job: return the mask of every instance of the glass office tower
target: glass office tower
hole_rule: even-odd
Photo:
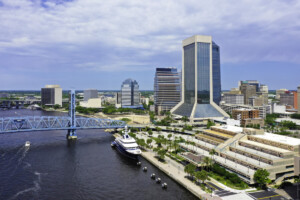
[[[221,89],[220,66],[220,57],[219,46],[213,42],[211,36],[203,36],[198,35],[188,38],[183,41],[183,54],[182,95],[182,101],[174,107],[171,111],[174,114],[190,117],[191,119],[218,117],[228,116],[218,105],[221,99]]]
[[[136,80],[130,79],[131,78],[127,79],[122,83],[121,90],[121,105],[122,107],[127,106],[139,106],[140,104],[140,99],[139,86]]]

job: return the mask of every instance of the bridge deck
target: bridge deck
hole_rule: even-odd
[[[125,127],[126,123],[124,121],[107,119],[93,118],[86,118],[80,117],[75,120],[76,127],[71,127],[71,117],[53,116],[28,116],[24,117],[14,117],[0,118],[0,133],[9,133],[16,132],[33,131],[56,130],[62,130],[85,129],[92,129],[121,128]]]

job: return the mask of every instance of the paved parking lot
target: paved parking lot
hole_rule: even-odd
[[[249,195],[258,200],[287,200],[287,199],[280,195],[274,192],[270,191],[261,191],[263,192],[259,192],[249,193]]]
[[[300,184],[297,189],[297,185],[296,184],[292,186],[288,186],[283,189],[292,199],[300,199]]]

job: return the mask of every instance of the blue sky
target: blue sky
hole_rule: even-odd
[[[181,69],[181,41],[190,36],[198,34],[203,35],[212,35],[214,40],[221,48],[222,89],[229,89],[236,86],[239,80],[258,80],[273,89],[285,88],[294,89],[300,84],[300,1],[292,0],[245,0],[241,1],[229,0],[181,0],[148,1],[132,0],[77,0],[73,1],[53,0],[0,0],[0,90],[21,89],[39,89],[47,84],[60,84],[63,89],[75,88],[80,89],[92,88],[103,89],[119,89],[123,80],[130,77],[139,81],[140,89],[153,89],[153,80],[156,67],[176,67]]]

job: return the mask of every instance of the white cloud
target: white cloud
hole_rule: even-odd
[[[215,41],[221,46],[222,56],[222,61],[227,62],[254,61],[290,61],[300,63],[300,59],[298,55],[300,39],[300,22],[299,18],[300,2],[296,1],[264,0],[227,1],[221,0],[212,1],[198,0],[166,1],[114,0],[107,1],[95,0],[80,0],[68,2],[58,1],[2,0],[2,6],[0,6],[0,52],[19,53],[23,51],[24,55],[28,54],[53,56],[53,60],[64,55],[64,61],[83,63],[96,63],[92,68],[96,70],[111,70],[113,65],[117,70],[123,66],[127,66],[125,70],[130,70],[130,63],[141,63],[145,60],[150,65],[149,60],[176,52],[181,52],[181,40],[195,34],[206,34],[213,35]],[[95,60],[98,56],[88,57],[95,52],[110,54],[117,54],[121,52],[123,60],[102,60],[106,58],[101,56],[101,60]],[[98,63],[105,61],[107,67],[99,67]],[[74,58],[74,52],[85,56]],[[128,50],[132,55],[125,56]],[[132,64],[132,69],[136,69],[134,64]]]

